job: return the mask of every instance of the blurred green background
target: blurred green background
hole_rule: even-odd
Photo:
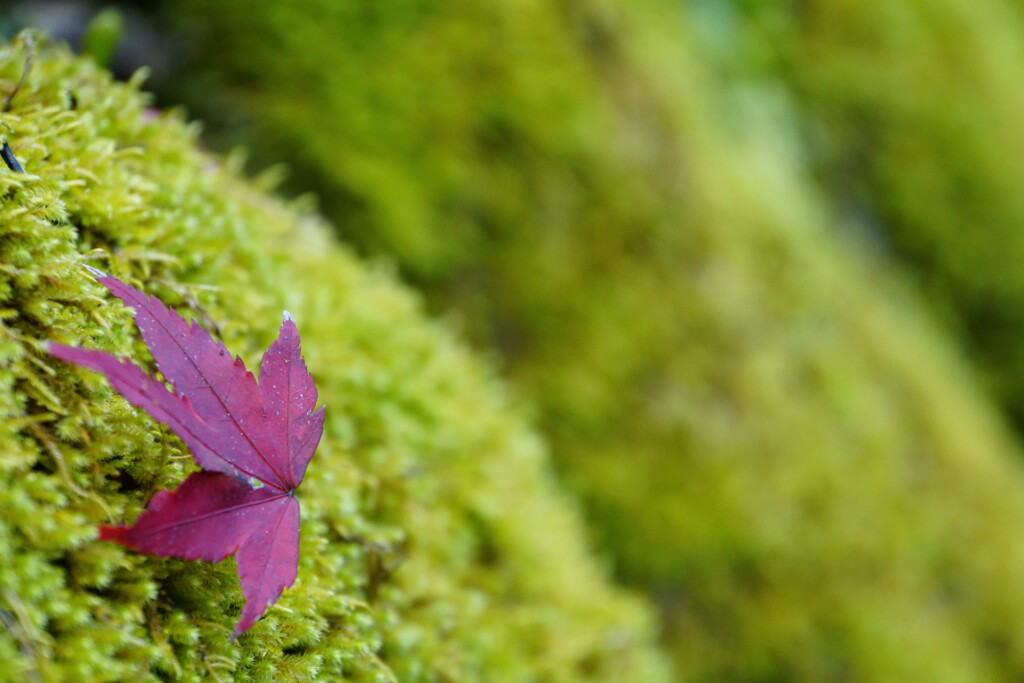
[[[79,3],[14,3],[2,15],[5,31],[29,24],[48,27],[126,75],[147,64],[160,107],[184,106],[205,124],[204,144],[219,150],[245,146],[253,172],[282,163],[284,195],[312,194],[341,237],[369,259],[388,263],[425,295],[431,312],[454,321],[534,407],[565,485],[584,503],[596,546],[621,582],[647,594],[662,614],[663,641],[681,681],[993,681],[1024,678],[1024,479],[1020,432],[1024,422],[1024,175],[1024,9],[1009,0],[887,0],[298,0],[283,2],[164,0],[126,5],[86,27],[102,6]]]

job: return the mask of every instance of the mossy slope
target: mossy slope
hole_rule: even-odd
[[[970,378],[970,370],[884,262],[873,262],[834,228],[835,217],[778,130],[750,128],[739,142],[719,127],[723,109],[681,27],[680,3],[491,1],[375,3],[309,0],[259,12],[243,2],[200,3],[172,2],[176,17],[200,36],[191,99],[227,135],[287,160],[297,171],[291,187],[316,189],[341,230],[366,250],[392,253],[407,276],[427,287],[435,306],[460,309],[480,341],[499,347],[517,384],[538,403],[565,478],[583,495],[621,575],[660,598],[681,676],[697,680],[1005,680],[1024,675],[1024,638],[1015,617],[1024,606],[1024,551],[1016,529],[1024,509],[1018,450]]]
[[[1024,275],[1024,202],[1020,188],[1024,170],[1024,129],[1020,124],[1024,93],[1018,85],[1024,65],[1024,16],[1019,3],[997,0],[963,3],[949,0],[897,2],[813,1],[805,3],[733,2],[731,29],[718,32],[728,80],[746,86],[783,88],[791,99],[793,113],[802,129],[807,162],[823,192],[842,214],[846,225],[881,236],[885,244],[912,266],[938,309],[962,332],[989,384],[1018,425],[1024,425]]]
[[[37,56],[28,80],[0,121],[27,174],[0,171],[0,444],[0,678],[13,681],[216,680],[516,681],[664,680],[663,663],[650,647],[644,609],[609,587],[583,547],[580,524],[549,478],[543,446],[509,405],[492,376],[440,327],[426,322],[415,299],[387,274],[367,269],[332,241],[325,226],[272,199],[238,175],[234,164],[197,150],[194,128],[145,109],[146,98],[62,49],[46,47]],[[39,348],[46,338],[147,358],[127,310],[89,279],[79,264],[88,261],[132,282],[208,323],[215,320],[226,344],[252,364],[271,338],[284,307],[298,319],[306,357],[328,410],[325,436],[302,488],[302,546],[298,581],[251,631],[234,643],[228,639],[241,599],[231,561],[218,565],[145,557],[95,539],[97,523],[133,519],[156,489],[173,487],[193,465],[177,440],[115,395],[100,377],[50,360]],[[0,84],[8,92],[21,72],[25,51],[5,46],[0,53]]]

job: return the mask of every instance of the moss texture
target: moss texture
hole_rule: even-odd
[[[683,29],[679,3],[566,0],[368,2],[309,0],[256,11],[250,3],[175,1],[170,12],[198,40],[184,93],[227,141],[247,141],[262,159],[286,160],[295,170],[291,188],[316,190],[342,232],[366,251],[391,253],[407,276],[427,289],[433,306],[460,310],[477,340],[498,347],[517,386],[536,402],[564,476],[583,497],[620,574],[660,600],[680,677],[695,680],[1006,680],[1024,675],[1024,635],[1016,624],[1024,602],[1024,551],[1017,530],[1024,506],[1018,450],[971,378],[971,370],[885,261],[835,227],[833,204],[805,177],[799,144],[767,116],[744,122],[742,137],[719,125],[735,102],[715,95]]]
[[[647,615],[638,603],[611,588],[583,546],[581,524],[550,478],[544,448],[484,366],[467,354],[445,329],[426,321],[416,300],[387,273],[365,267],[333,242],[325,225],[276,200],[237,174],[238,163],[196,150],[196,130],[172,115],[154,115],[134,84],[117,84],[88,60],[75,60],[64,49],[47,47],[37,54],[34,68],[0,125],[27,173],[0,172],[0,593],[0,679],[13,681],[230,680],[473,681],[665,680],[664,663],[651,648]],[[46,338],[148,358],[127,310],[90,280],[79,264],[100,265],[209,324],[215,320],[227,345],[248,360],[268,343],[285,306],[299,321],[306,356],[329,412],[325,435],[304,484],[300,579],[251,631],[234,643],[228,638],[242,601],[231,561],[216,565],[142,556],[95,539],[97,523],[133,519],[156,489],[174,487],[193,466],[179,441],[117,396],[97,375],[64,366],[39,351]],[[9,93],[26,57],[20,46],[0,50],[0,87]]]
[[[786,92],[802,134],[806,162],[848,228],[873,233],[914,267],[916,277],[926,285],[934,306],[955,324],[979,362],[988,384],[1020,427],[1024,424],[1024,274],[1019,265],[1024,259],[1024,205],[1020,188],[1024,170],[1024,129],[1020,124],[1024,95],[1017,82],[1024,67],[1024,20],[1019,3],[997,0],[963,3],[952,0],[893,2],[819,1],[787,3],[737,1],[720,5],[705,23],[715,35],[727,83]]]

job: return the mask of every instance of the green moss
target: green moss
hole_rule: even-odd
[[[237,163],[196,150],[195,131],[171,114],[152,115],[134,84],[118,85],[89,61],[50,46],[37,55],[32,73],[0,125],[27,173],[0,172],[0,504],[0,678],[7,680],[196,680],[511,681],[664,680],[664,665],[650,647],[646,614],[635,601],[610,588],[583,546],[581,524],[551,480],[544,449],[488,371],[439,326],[426,322],[417,301],[385,272],[366,268],[332,241],[324,225],[275,200],[238,176]],[[228,638],[242,601],[231,561],[216,565],[142,556],[96,540],[96,524],[133,519],[157,489],[175,486],[192,466],[179,441],[120,398],[95,374],[61,365],[40,351],[47,339],[148,358],[126,309],[92,282],[79,265],[92,262],[157,295],[208,325],[215,320],[224,341],[249,361],[270,341],[283,307],[299,320],[306,356],[328,409],[325,436],[304,484],[299,580],[251,631],[234,643]],[[7,90],[18,77],[25,54],[9,45],[0,51],[0,84]]]
[[[1019,125],[1024,96],[1017,83],[1024,64],[1024,18],[1017,3],[995,0],[964,3],[946,0],[893,3],[882,0],[794,3],[734,2],[736,13],[730,40],[722,45],[730,81],[785,89],[793,102],[793,112],[803,128],[807,162],[846,225],[877,234],[912,267],[938,309],[960,330],[992,389],[1019,425],[1024,425],[1024,315],[1024,276],[1019,266],[1024,257],[1024,208],[1019,183],[1024,174],[1024,129]]]
[[[221,141],[248,140],[255,153],[294,166],[293,189],[315,189],[342,233],[366,251],[391,253],[407,276],[426,288],[433,306],[460,310],[477,341],[498,347],[517,386],[536,402],[565,479],[583,496],[621,575],[660,600],[680,675],[697,680],[1008,680],[1024,675],[1024,637],[1017,624],[1024,602],[1024,548],[1017,532],[1024,508],[1018,449],[971,378],[971,370],[885,261],[835,227],[833,204],[807,179],[799,142],[766,116],[743,122],[741,137],[720,123],[741,91],[721,99],[682,29],[678,3],[588,0],[389,3],[313,0],[256,11],[249,2],[170,2],[175,17],[197,38],[189,99],[213,123]],[[786,119],[786,97],[777,97],[778,118]]]

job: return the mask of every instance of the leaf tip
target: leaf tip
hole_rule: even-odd
[[[127,535],[128,528],[123,526],[117,526],[99,525],[99,540],[115,542],[124,545],[128,545],[127,539]]]
[[[92,275],[97,278],[109,277],[109,275],[103,271],[88,264],[82,264],[82,267],[86,269]]]
[[[75,348],[66,346],[49,340],[43,340],[40,345],[43,352],[53,357],[66,362],[73,362],[68,359],[67,354],[68,351],[74,352]]]
[[[293,315],[288,311],[284,309],[282,316],[282,322],[295,322]]]

